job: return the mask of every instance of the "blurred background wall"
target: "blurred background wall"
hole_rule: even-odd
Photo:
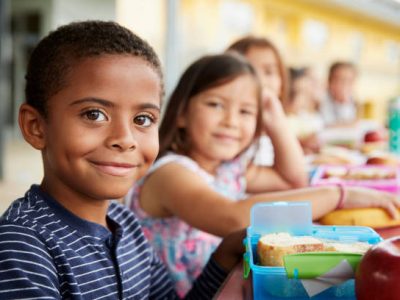
[[[60,25],[73,21],[91,19],[114,20],[126,26],[147,40],[155,48],[163,63],[165,71],[167,94],[171,91],[183,69],[195,59],[204,54],[224,51],[229,44],[243,35],[252,34],[268,37],[277,45],[288,65],[297,67],[308,66],[314,69],[320,80],[325,81],[329,65],[336,60],[349,60],[355,63],[359,70],[356,92],[358,102],[369,107],[367,116],[380,122],[385,123],[387,101],[400,93],[400,1],[394,0],[182,0],[0,0],[0,140],[0,195],[9,200],[27,189],[30,183],[38,182],[42,176],[40,154],[29,148],[22,140],[18,132],[17,119],[18,107],[24,100],[24,81],[25,69],[29,54],[40,38]]]

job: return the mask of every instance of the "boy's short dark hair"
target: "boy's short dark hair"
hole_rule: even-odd
[[[32,53],[28,65],[26,77],[26,85],[25,94],[27,103],[35,108],[46,117],[47,111],[47,103],[48,99],[62,89],[65,84],[65,80],[69,72],[78,61],[85,58],[98,56],[106,54],[124,54],[136,56],[145,60],[159,75],[162,80],[161,64],[155,52],[149,44],[126,28],[114,22],[108,21],[86,21],[72,23],[60,27],[41,40]]]
[[[357,70],[356,66],[352,63],[348,61],[337,61],[333,63],[332,63],[329,69],[328,80],[329,82],[332,79],[334,74],[338,69],[343,68],[347,68],[353,70],[353,71],[355,75],[357,74]]]

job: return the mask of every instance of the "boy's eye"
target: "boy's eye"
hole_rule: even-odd
[[[106,121],[107,119],[106,115],[102,112],[99,110],[91,110],[84,112],[84,117],[91,121],[98,121],[98,122],[102,121]]]
[[[149,127],[155,122],[153,117],[152,117],[148,115],[140,115],[134,118],[134,123],[140,126],[145,127]]]

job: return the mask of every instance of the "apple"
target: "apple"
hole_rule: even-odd
[[[386,135],[384,131],[380,130],[371,130],[367,132],[366,132],[364,136],[364,141],[365,143],[376,142],[386,141]]]
[[[367,165],[382,165],[386,164],[385,159],[381,157],[369,157],[366,162]]]
[[[400,276],[400,236],[396,236],[378,243],[368,250],[361,260],[356,272],[355,285],[357,300],[396,300],[400,299],[400,286],[399,282]]]
[[[369,165],[382,165],[395,166],[399,163],[396,157],[388,155],[384,155],[386,156],[372,156],[367,159],[366,164]]]

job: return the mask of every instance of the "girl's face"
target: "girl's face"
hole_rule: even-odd
[[[187,136],[191,147],[189,156],[198,162],[203,168],[212,173],[215,169],[222,161],[233,159],[240,153],[250,145],[254,138],[257,120],[258,106],[258,91],[256,83],[254,79],[250,74],[242,75],[227,83],[204,91],[191,98],[189,104],[186,114],[182,116],[178,119],[178,126],[186,129]]]
[[[255,69],[260,79],[263,88],[267,89],[274,93],[277,97],[281,97],[282,78],[279,71],[279,67],[277,58],[273,51],[269,48],[263,47],[251,47],[246,53],[245,55],[248,60]]]
[[[41,186],[48,192],[62,202],[65,197],[71,196],[82,199],[92,199],[103,200],[119,198],[125,195],[136,179],[142,176],[154,160],[158,152],[158,123],[160,107],[160,93],[161,85],[159,75],[141,58],[132,56],[109,55],[96,58],[88,58],[76,64],[66,79],[67,85],[48,101],[48,116],[43,125],[44,142],[41,147],[46,175]]]

